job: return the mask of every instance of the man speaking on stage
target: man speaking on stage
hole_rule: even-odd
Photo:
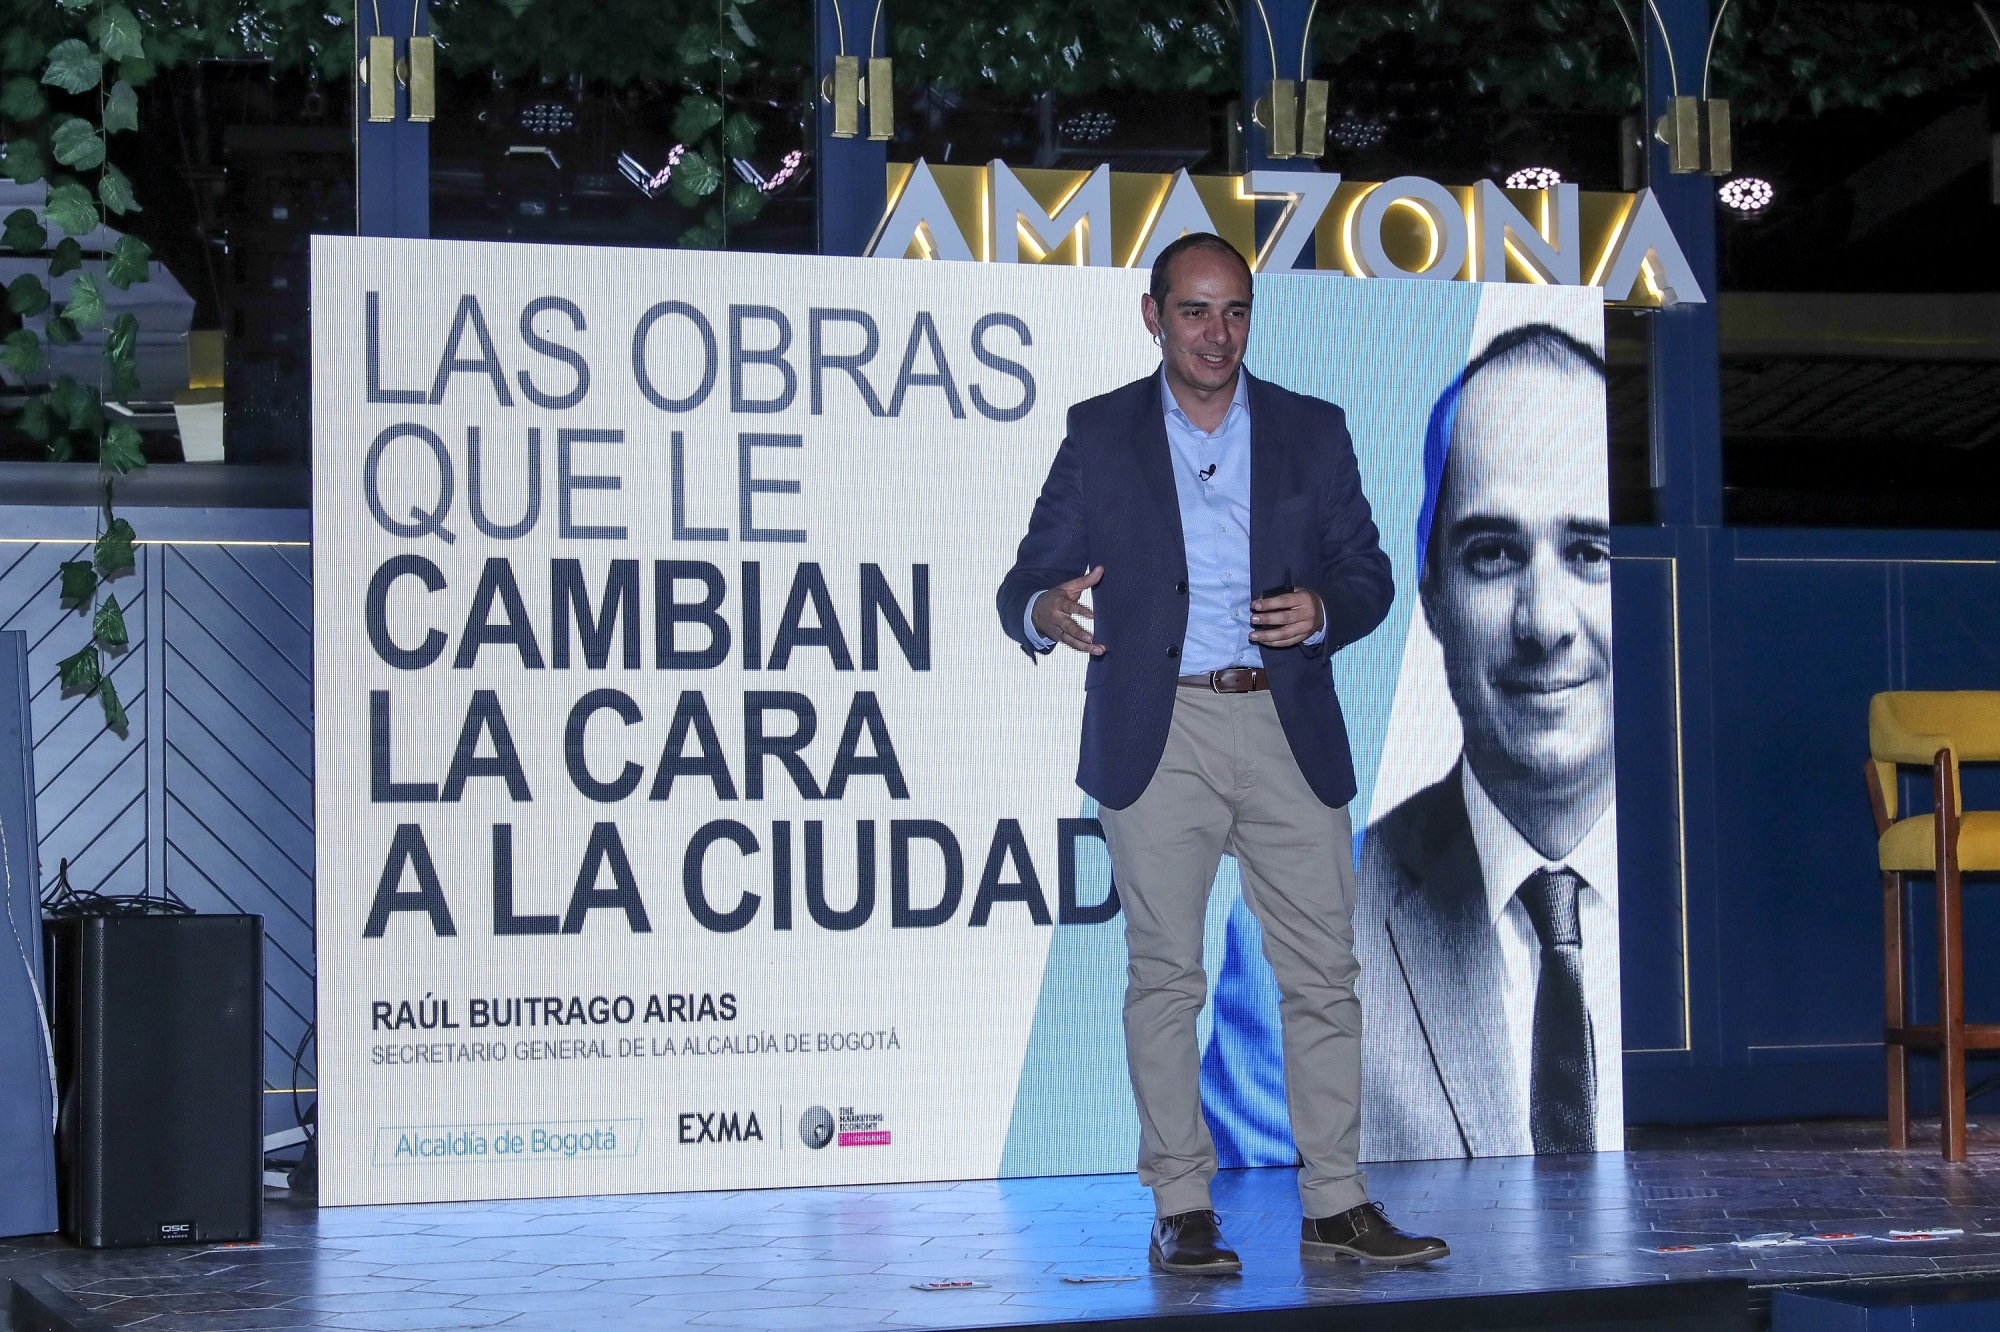
[[[1201,1109],[1197,1018],[1207,993],[1202,948],[1207,899],[1222,853],[1234,854],[1280,990],[1288,1110],[1301,1161],[1302,1256],[1402,1265],[1446,1256],[1442,1240],[1403,1234],[1369,1198],[1360,1167],[1361,1021],[1351,919],[1355,897],[1349,812],[1356,781],[1330,663],[1334,652],[1374,631],[1390,609],[1394,586],[1339,407],[1257,380],[1242,369],[1253,299],[1249,265],[1221,237],[1195,232],[1164,248],[1154,266],[1141,317],[1163,351],[1161,372],[1070,408],[1067,430],[997,603],[1004,628],[1032,655],[1062,644],[1089,654],[1078,784],[1097,801],[1126,922],[1129,964],[1123,1026],[1140,1130],[1138,1173],[1157,1204],[1148,1259],[1160,1272],[1219,1275],[1241,1271],[1210,1205],[1216,1151]]]

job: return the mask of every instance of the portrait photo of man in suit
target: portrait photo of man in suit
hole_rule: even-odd
[[[1380,815],[1367,831],[1357,872],[1356,943],[1364,1018],[1364,1158],[1396,1159],[1577,1152],[1623,1147],[1608,488],[1604,456],[1604,359],[1589,345],[1551,324],[1525,324],[1495,336],[1441,395],[1426,430],[1425,495],[1416,526],[1421,615],[1442,654],[1444,680],[1463,732],[1462,752],[1447,774]]]

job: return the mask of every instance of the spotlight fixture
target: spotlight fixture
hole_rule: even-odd
[[[1117,118],[1110,112],[1098,109],[1081,110],[1063,121],[1059,128],[1062,135],[1069,142],[1080,144],[1096,144],[1107,138],[1116,130]]]
[[[517,117],[518,127],[532,135],[551,137],[567,134],[575,128],[576,114],[574,107],[559,101],[545,100],[531,103],[521,108]]]
[[[1561,173],[1555,168],[1540,166],[1529,166],[1514,171],[1505,180],[1505,188],[1520,190],[1549,190],[1562,183]]]
[[[1747,218],[1758,215],[1770,207],[1775,197],[1775,188],[1766,180],[1751,175],[1730,178],[1718,187],[1718,196],[1721,203],[1739,216]]]
[[[678,166],[687,149],[685,144],[676,144],[669,154],[666,165],[656,172],[650,172],[629,153],[621,153],[616,164],[621,175],[650,199],[657,197],[670,183],[674,169]]]
[[[1370,118],[1346,117],[1333,124],[1330,129],[1330,136],[1337,147],[1350,151],[1371,149],[1383,141],[1387,131],[1387,125],[1380,120]]]
[[[803,161],[802,150],[791,150],[785,154],[778,169],[767,179],[752,162],[743,158],[732,158],[732,165],[740,178],[766,195],[775,194],[797,176]]]

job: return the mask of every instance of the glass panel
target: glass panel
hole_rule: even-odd
[[[1653,483],[1651,442],[1650,355],[1654,314],[1639,310],[1606,309],[1608,449],[1612,522],[1619,525],[1657,525],[1657,493]]]
[[[1736,171],[1718,193],[1726,517],[1746,524],[2000,527],[2000,254],[1992,242],[2000,211],[2000,161],[1993,132],[1999,38],[1975,6],[1752,5],[1731,11],[1716,43],[1715,90],[1732,98]]]
[[[102,356],[106,330],[85,328],[71,345],[54,347],[47,369],[30,377],[0,371],[0,411],[7,418],[0,458],[24,462],[93,454],[90,429],[51,449],[19,409],[65,375],[100,389],[109,421],[136,426],[144,455],[154,463],[196,461],[303,466],[309,455],[308,241],[311,234],[354,230],[354,171],[346,61],[351,39],[337,20],[316,14],[281,32],[246,23],[144,34],[154,67],[136,90],[136,127],[111,136],[110,161],[129,177],[138,208],[81,237],[83,271],[101,279],[120,234],[144,240],[153,256],[149,279],[122,289],[103,281],[109,324],[127,312],[136,320],[136,382],[122,388],[111,382]],[[24,208],[45,221],[49,180],[26,185],[0,181],[0,215]],[[0,283],[46,272],[53,250],[0,257]],[[304,473],[274,489],[259,481],[260,502],[305,502]],[[98,113],[97,90],[76,98],[51,92],[52,112]],[[227,477],[217,472],[200,502],[228,502]],[[19,322],[46,337],[50,320],[45,313]],[[12,131],[25,139],[34,122],[13,122]],[[237,52],[229,58],[196,58],[215,49]],[[52,283],[63,300],[73,275]],[[51,246],[63,234],[51,225]]]
[[[757,3],[658,3],[648,0],[522,7],[484,0],[435,4],[431,19],[439,40],[439,107],[431,133],[431,231],[441,238],[803,252],[815,248],[814,206],[808,146],[813,27],[810,0],[761,0]]]
[[[999,159],[1012,166],[1088,170],[1107,163],[1119,171],[1223,173],[1232,169],[1239,58],[1237,19],[1226,6],[1206,0],[1173,0],[1134,11],[1107,7],[1020,14],[996,25],[991,13],[960,3],[891,10],[889,41],[898,80],[897,134],[889,149],[891,160],[973,165]]]
[[[1469,11],[1320,5],[1313,30],[1311,76],[1330,82],[1328,146],[1317,167],[1368,182],[1414,173],[1456,185],[1529,173],[1599,191],[1636,190],[1640,176],[1638,35],[1617,3],[1566,6],[1555,29],[1546,7],[1506,6]],[[1243,170],[1237,11],[1202,0],[1129,13],[1038,13],[997,28],[958,6],[891,13],[900,96],[892,160],[975,164],[998,158],[1013,166],[1225,173]],[[1648,314],[1608,311],[1611,486],[1615,522],[1657,522],[1649,443]]]

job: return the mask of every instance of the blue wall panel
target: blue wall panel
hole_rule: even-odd
[[[1754,1063],[1880,1051],[1882,953],[1878,878],[1870,870],[1876,837],[1862,784],[1869,697],[1895,682],[1887,630],[1894,621],[1893,565],[1858,560],[1741,556],[1718,563],[1715,617],[1729,631],[1718,636],[1715,658],[1719,789],[1716,807],[1718,839],[1731,850],[1720,873],[1718,900],[1724,1009],[1737,1015],[1731,1032]]]
[[[1834,1114],[1879,1115],[1883,1108],[1881,903],[1871,819],[1862,783],[1868,698],[1876,691],[1907,688],[2000,688],[2000,624],[1985,609],[2000,602],[2000,533],[1687,529],[1620,529],[1617,538],[1621,841],[1626,893],[1626,1004],[1641,1024],[1665,994],[1646,974],[1648,949],[1662,950],[1639,921],[1664,907],[1637,848],[1669,836],[1671,813],[1655,792],[1638,793],[1672,727],[1653,690],[1631,696],[1668,659],[1676,660],[1683,747],[1690,1035],[1687,1052],[1627,1054],[1627,1109],[1632,1122],[1716,1122]],[[2000,1020],[2000,970],[1976,965],[2000,943],[2000,884],[1972,882],[1966,917],[1969,1016]],[[1678,643],[1661,641],[1632,573],[1635,554],[1673,556],[1679,576]],[[1932,884],[1912,878],[1909,911],[1915,1013],[1935,1013]],[[2000,809],[2000,771],[1968,776],[1968,804]],[[1934,1105],[1934,1061],[1913,1062],[1916,1104]],[[1918,772],[1903,782],[1908,808],[1928,808],[1928,780]]]
[[[148,724],[151,699],[146,676],[150,626],[146,593],[152,550],[143,551],[138,570],[109,584],[125,610],[131,646],[115,660],[111,673],[132,724],[125,739],[104,730],[102,709],[94,698],[65,697],[56,682],[56,663],[89,640],[87,616],[63,609],[58,600],[59,565],[66,560],[90,558],[88,545],[55,542],[0,543],[0,629],[24,630],[29,644],[40,842],[44,883],[53,884],[60,859],[70,859],[72,885],[113,893],[137,893],[146,886]]]
[[[1679,571],[1671,554],[1614,555],[1613,591],[1619,828],[1621,957],[1624,995],[1623,1034],[1627,1050],[1665,1051],[1686,1049],[1688,1035],[1684,1003],[1684,885],[1678,812],[1682,746],[1674,654],[1654,648],[1674,643]]]
[[[291,1056],[313,1013],[313,861],[310,558],[305,548],[232,545],[165,547],[166,873],[177,892],[199,909],[256,913],[266,918],[266,1082],[273,1087],[291,1087]],[[308,1051],[303,1077],[310,1080],[312,1064]]]
[[[126,613],[133,642],[113,670],[132,723],[125,738],[105,731],[97,701],[64,697],[55,682],[57,661],[86,642],[86,621],[57,602],[58,564],[88,555],[88,546],[69,542],[0,541],[0,627],[25,630],[29,641],[42,879],[52,885],[59,860],[70,858],[72,884],[109,893],[135,893],[162,883],[199,910],[261,913],[266,923],[267,1087],[290,1088],[292,1051],[313,1013],[310,556],[303,545],[199,544],[141,546],[138,571],[111,584]],[[290,1098],[273,1096],[270,1119],[289,1123]],[[308,1051],[302,1082],[310,1087],[313,1064]]]

